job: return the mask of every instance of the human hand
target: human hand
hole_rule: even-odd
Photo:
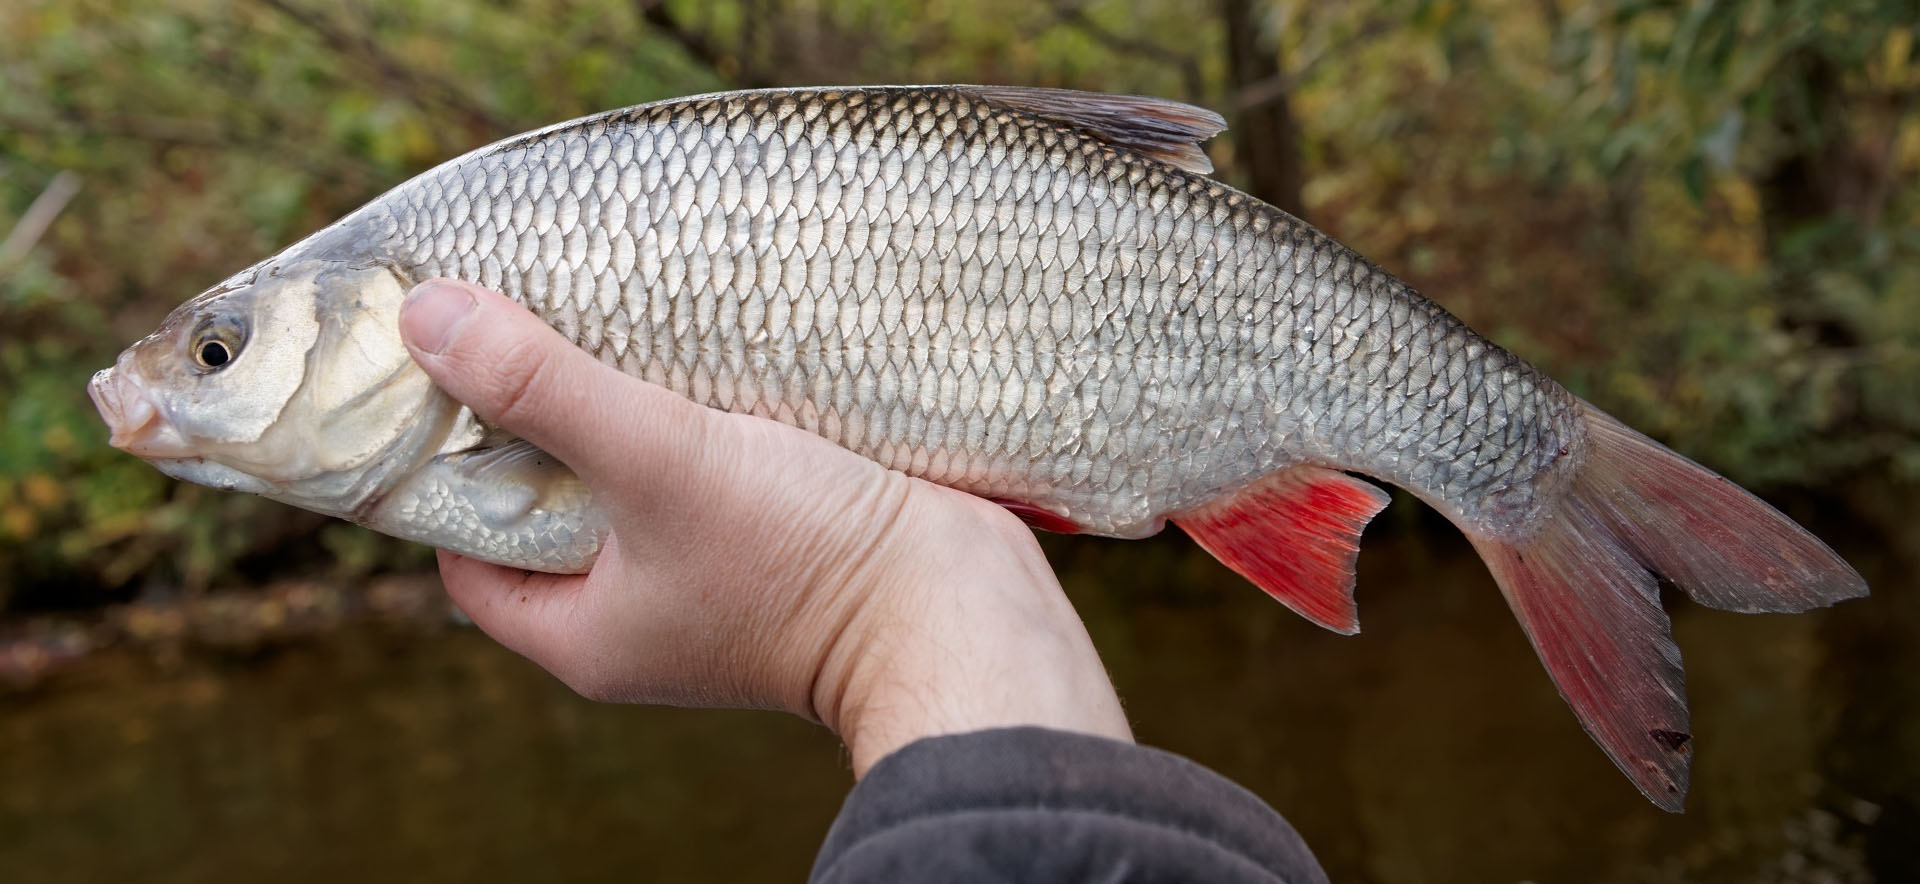
[[[524,572],[441,551],[441,573],[454,602],[487,633],[593,700],[781,709],[825,723],[849,746],[856,777],[893,750],[922,737],[1002,726],[1037,725],[1131,740],[1118,700],[1088,638],[1029,530],[1002,508],[970,495],[895,473],[805,431],[764,419],[715,411],[603,365],[506,297],[468,284],[436,279],[414,289],[402,311],[400,329],[414,357],[436,384],[480,415],[554,454],[586,482],[613,529],[591,573],[568,576]]]

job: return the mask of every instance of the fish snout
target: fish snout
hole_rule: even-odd
[[[142,385],[126,371],[124,356],[115,367],[101,370],[94,375],[88,386],[89,394],[111,433],[110,445],[143,458],[182,458],[196,456],[180,433],[168,421]]]

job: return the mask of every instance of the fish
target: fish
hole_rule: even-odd
[[[495,563],[567,574],[590,568],[609,529],[585,485],[557,459],[485,422],[433,386],[401,345],[396,320],[409,287],[435,276],[467,280],[508,294],[601,361],[715,409],[767,417],[817,434],[893,470],[991,499],[1045,530],[1141,539],[1174,522],[1217,559],[1311,621],[1342,634],[1358,631],[1354,570],[1361,531],[1391,498],[1367,476],[1405,490],[1447,516],[1475,546],[1565,700],[1604,752],[1656,806],[1681,810],[1693,749],[1681,659],[1658,593],[1663,578],[1708,607],[1750,612],[1807,610],[1867,594],[1864,579],[1820,540],[1750,493],[1608,416],[1358,254],[1303,221],[1215,180],[1201,144],[1226,128],[1217,113],[1165,99],[1026,87],[902,86],[734,91],[613,110],[509,138],[446,162],[184,303],[89,384],[114,444],[181,480],[257,494]]]

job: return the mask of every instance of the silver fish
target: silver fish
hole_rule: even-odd
[[[1301,221],[1210,179],[1200,143],[1225,127],[1217,114],[1171,101],[1037,89],[966,86],[736,92],[603,113],[506,140],[445,163],[185,304],[91,384],[116,444],[183,480],[256,493],[499,563],[560,572],[589,568],[607,530],[585,487],[556,459],[479,421],[427,382],[399,342],[395,319],[405,291],[424,278],[454,276],[508,293],[601,360],[717,409],[761,415],[812,431],[893,469],[996,500],[1044,528],[1140,538],[1173,520],[1225,563],[1304,615],[1336,631],[1358,631],[1351,586],[1359,533],[1389,496],[1346,470],[1404,487],[1451,518],[1478,547],[1558,686],[1592,736],[1655,804],[1679,809],[1692,747],[1679,656],[1657,598],[1657,573],[1708,605],[1742,611],[1796,611],[1866,594],[1862,578],[1815,538],[1746,492],[1614,421],[1369,262]]]

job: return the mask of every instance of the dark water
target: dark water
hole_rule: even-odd
[[[1920,603],[1911,580],[1920,538],[1842,532],[1840,550],[1865,567],[1876,597],[1810,616],[1753,617],[1675,605],[1675,629],[1686,655],[1699,751],[1688,813],[1672,817],[1647,804],[1583,734],[1541,670],[1479,563],[1462,543],[1406,516],[1371,531],[1360,568],[1363,635],[1344,639],[1306,624],[1174,538],[1141,543],[1057,541],[1050,549],[1109,664],[1142,740],[1196,758],[1245,784],[1289,816],[1338,881],[1890,882],[1920,880],[1914,862],[1920,788]],[[850,779],[839,746],[824,730],[774,714],[621,708],[587,703],[470,630],[426,635],[365,627],[257,655],[159,664],[135,653],[107,654],[51,686],[0,698],[0,881],[788,881],[801,879]]]

